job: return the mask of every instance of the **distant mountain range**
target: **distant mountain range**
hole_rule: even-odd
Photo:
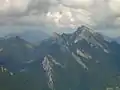
[[[9,73],[3,73],[2,75],[0,70],[0,80],[2,80],[1,84],[0,85],[0,90],[119,90],[120,84],[120,46],[117,42],[113,41],[106,40],[101,34],[95,32],[89,28],[85,26],[81,26],[73,33],[68,34],[66,33],[60,34],[54,33],[54,35],[42,41],[39,45],[35,46],[29,42],[17,36],[6,38],[1,38],[0,41],[0,66],[7,68],[8,71],[14,73],[10,76]],[[3,82],[4,80],[4,84],[3,86]]]
[[[45,39],[49,38],[51,36],[46,33],[42,31],[38,30],[29,30],[24,32],[18,33],[12,33],[6,36],[7,37],[13,37],[18,36],[31,43],[38,43]]]

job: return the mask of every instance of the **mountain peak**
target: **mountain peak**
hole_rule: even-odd
[[[90,28],[83,25],[79,27],[78,28],[74,33],[73,32],[71,39],[72,37],[72,42],[73,40],[76,44],[79,40],[83,40],[83,39],[87,40],[91,37],[94,36],[95,32]]]
[[[15,40],[19,40],[23,39],[19,36],[5,36],[4,39],[9,40],[10,39]]]
[[[90,34],[94,33],[94,30],[93,30],[89,27],[83,25],[79,27],[78,27],[77,31],[74,33],[78,33],[78,34],[83,32],[92,33]]]
[[[91,46],[99,47],[105,50],[106,47],[107,49],[107,47],[104,42],[104,39],[102,35],[96,32],[90,28],[86,26],[83,25],[79,27],[78,28],[74,33],[70,34],[66,34],[64,33],[60,35],[61,34],[55,33],[54,34],[53,39],[54,43],[56,43],[60,45],[68,45],[68,46],[73,44],[74,42],[75,44],[80,42],[84,40],[85,41],[89,44],[93,45]]]
[[[77,28],[79,29],[76,30],[88,30],[90,29],[86,26],[83,25]]]

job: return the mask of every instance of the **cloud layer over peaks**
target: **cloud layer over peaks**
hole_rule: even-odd
[[[90,26],[96,29],[102,30],[116,29],[120,28],[120,10],[119,12],[120,4],[120,0],[0,0],[0,25],[3,26],[9,25],[12,26],[18,25],[31,26],[37,26],[41,25],[57,27],[66,27],[73,28],[83,24]]]

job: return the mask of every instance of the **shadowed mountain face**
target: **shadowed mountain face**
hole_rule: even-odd
[[[17,36],[15,37],[5,38],[1,38],[0,41],[0,52],[1,50],[0,55],[0,62],[7,66],[8,67],[13,70],[18,70],[16,69],[20,68],[20,64],[28,61],[33,59],[34,55],[33,50],[34,52],[34,48],[32,44],[24,40]]]
[[[116,40],[120,45],[120,37],[116,37],[118,38],[115,38],[115,42]]]
[[[100,34],[95,32],[89,28],[84,26],[80,26],[75,32],[70,34],[66,34],[64,33],[60,35],[56,33],[54,33],[54,35],[48,39],[42,41],[40,45],[36,46],[33,46],[28,42],[18,37],[16,37],[5,39],[4,38],[0,40],[0,64],[5,67],[7,67],[9,71],[15,73],[11,76],[4,77],[5,82],[9,81],[14,84],[14,83],[19,82],[16,86],[10,84],[11,88],[7,88],[3,87],[2,89],[5,88],[5,90],[17,90],[67,90],[94,90],[119,89],[120,77],[119,73],[120,71],[120,55],[119,57],[120,49],[120,45],[115,42],[109,42],[103,38],[104,37]],[[13,79],[8,79],[11,78]]]

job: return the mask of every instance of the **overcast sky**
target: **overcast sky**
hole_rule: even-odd
[[[51,33],[49,32],[55,31],[64,32],[64,31],[73,29],[83,24],[89,26],[94,29],[107,34],[107,35],[114,36],[119,36],[120,34],[120,0],[0,0],[0,33],[4,33],[17,32],[23,31],[27,28],[28,29],[32,27],[33,29],[36,28],[40,29],[41,28],[46,32]]]

